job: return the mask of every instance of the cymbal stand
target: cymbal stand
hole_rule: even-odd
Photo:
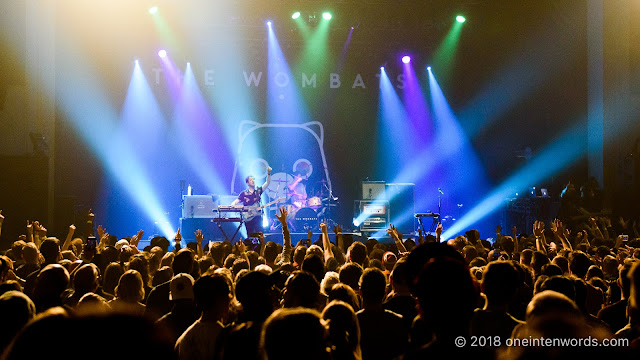
[[[332,190],[327,187],[326,183],[323,183],[323,187],[321,187],[321,201],[322,199],[322,193],[323,193],[322,189],[325,188],[327,189],[329,195],[328,200],[329,198],[329,202],[327,207],[328,209],[325,215],[325,218],[327,222],[327,226],[332,228],[333,227],[337,226],[338,224],[337,222],[333,220],[332,215],[332,201],[334,200],[334,196],[333,195]]]

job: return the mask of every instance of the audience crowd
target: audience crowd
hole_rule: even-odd
[[[282,226],[283,244],[266,241],[261,233],[258,241],[206,242],[201,231],[195,232],[196,242],[184,244],[178,230],[173,247],[165,237],[154,237],[145,248],[138,247],[144,231],[121,239],[94,225],[94,215],[89,211],[87,233],[77,236],[73,224],[64,240],[51,237],[39,222],[27,223],[26,233],[0,256],[0,349],[3,359],[71,358],[286,359],[424,359],[464,356],[468,359],[591,358],[638,356],[640,350],[640,235],[634,221],[593,216],[587,224],[535,222],[530,234],[513,229],[506,235],[498,225],[490,243],[474,229],[452,239],[441,239],[442,225],[432,234],[404,239],[393,225],[386,231],[393,242],[384,243],[370,238],[364,244],[335,226],[335,242],[331,242],[326,224],[321,224],[321,233],[292,244],[287,223],[287,211],[283,206],[277,216]],[[0,211],[0,231],[4,217]]]

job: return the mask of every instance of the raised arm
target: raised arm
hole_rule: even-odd
[[[27,226],[26,224],[27,234],[27,242],[31,242],[35,244],[34,236],[33,231],[33,223],[30,223],[28,219],[27,221]],[[36,245],[37,247],[37,244]]]
[[[279,215],[276,213],[276,217],[280,222],[282,226],[283,240],[282,261],[281,259],[282,263],[291,263],[291,254],[292,248],[290,235],[287,222],[287,211],[285,206],[281,206],[279,209]]]
[[[2,225],[4,220],[4,216],[2,214],[2,210],[0,210],[0,234],[1,236],[2,229]]]
[[[175,249],[178,250],[182,248],[182,244],[181,243],[182,237],[180,232],[180,228],[178,226],[174,239],[175,245]]]
[[[271,173],[272,169],[273,168],[269,167],[267,169],[267,177],[265,182],[262,187],[263,190],[267,188],[269,185],[271,181]]]
[[[76,229],[75,225],[71,224],[69,227],[68,233],[66,237],[61,250],[64,251],[69,249],[69,245],[70,246],[73,239],[73,236]]]
[[[336,237],[336,245],[338,248],[343,253],[345,252],[344,247],[344,241],[342,233],[342,229],[340,225],[336,225],[333,229],[334,232]]]
[[[436,233],[436,242],[439,243],[441,242],[441,236],[443,229],[442,223],[438,223],[438,224],[435,231]]]
[[[203,246],[202,244],[203,240],[203,234],[201,229],[197,229],[195,233],[195,237],[197,242],[197,254],[199,259],[203,258],[204,257]]]
[[[34,242],[38,249],[40,248],[42,242],[41,238],[44,227],[41,226],[37,220],[33,222],[34,240]]]
[[[130,243],[131,245],[136,247],[137,248],[140,241],[143,237],[144,233],[144,230],[140,229],[135,235],[131,237],[131,241]]]
[[[331,248],[331,244],[329,240],[329,237],[327,229],[326,218],[325,221],[321,223],[320,224],[322,235],[324,254],[324,258],[325,262],[327,261],[334,256],[333,252]]]
[[[569,241],[568,240],[568,230],[565,230],[563,223],[558,219],[554,220],[552,229],[554,233],[555,238],[561,241],[563,248],[569,250],[573,250],[571,245]]]
[[[591,233],[594,238],[604,239],[604,235],[603,234],[598,226],[597,222],[595,218],[591,218],[589,219],[590,227],[587,229],[589,229]]]
[[[246,247],[242,238],[241,237],[235,245],[239,256],[245,260],[248,262],[246,263],[250,263],[248,257],[246,253]]]
[[[407,251],[403,243],[399,233],[396,227],[392,225],[391,224],[388,230],[387,229],[387,234],[389,234],[394,240],[400,254],[404,253],[408,252]]]
[[[87,223],[86,234],[85,238],[87,238],[94,235],[94,221],[95,215],[93,214],[91,209],[90,209],[87,216]]]
[[[264,257],[265,247],[265,240],[263,232],[258,232],[258,237],[260,244],[260,253],[259,251],[260,256]]]
[[[544,223],[539,221],[535,221],[533,225],[533,232],[535,236],[536,240],[536,246],[537,250],[547,254],[546,248],[545,246],[546,242],[544,238],[545,237],[544,232]]]

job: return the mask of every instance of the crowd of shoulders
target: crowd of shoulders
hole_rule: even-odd
[[[179,230],[172,242],[163,237],[153,237],[149,246],[138,248],[144,232],[121,238],[111,235],[100,225],[93,233],[94,214],[88,214],[88,232],[78,237],[72,225],[64,241],[48,236],[46,228],[37,222],[27,224],[26,233],[0,256],[0,349],[3,359],[38,358],[60,350],[69,356],[129,357],[152,356],[183,359],[416,359],[467,356],[480,359],[585,356],[637,356],[640,346],[640,238],[633,220],[590,217],[585,223],[567,225],[557,219],[549,223],[535,222],[529,235],[514,228],[505,236],[498,225],[490,243],[474,229],[452,239],[441,239],[442,225],[432,234],[405,239],[393,225],[387,231],[390,241],[356,241],[336,225],[332,243],[326,223],[321,225],[320,234],[292,244],[287,224],[287,209],[281,208],[277,216],[282,226],[282,244],[268,241],[260,233],[258,245],[246,240],[238,243],[205,241],[201,230],[195,233],[196,242],[184,244]],[[539,339],[576,339],[578,346],[540,345]],[[3,217],[0,211],[0,236]]]

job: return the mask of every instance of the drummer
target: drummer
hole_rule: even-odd
[[[291,203],[295,206],[296,210],[306,206],[307,194],[306,190],[306,186],[304,185],[303,180],[308,180],[306,170],[301,170],[294,173],[296,175],[294,181],[288,185],[291,197]]]

